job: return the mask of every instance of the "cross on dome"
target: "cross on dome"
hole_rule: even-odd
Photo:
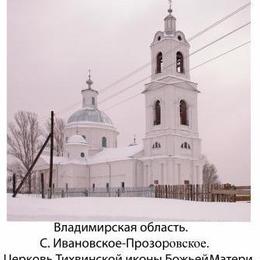
[[[172,0],[169,0],[169,8],[168,11],[170,15],[172,12]]]
[[[91,89],[91,84],[92,86],[93,82],[91,79],[91,71],[89,68],[88,73],[88,80],[86,82],[88,86],[88,89]]]

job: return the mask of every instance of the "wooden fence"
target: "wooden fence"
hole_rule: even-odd
[[[229,184],[223,184],[221,185],[217,184],[211,185],[196,185],[187,184],[183,185],[155,185],[155,198],[171,198],[178,199],[195,201],[214,202],[227,202],[246,201],[251,201],[250,190],[250,186],[233,186]]]

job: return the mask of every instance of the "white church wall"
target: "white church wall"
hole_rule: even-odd
[[[131,159],[127,160],[102,163],[90,166],[90,188],[92,188],[94,183],[96,188],[102,188],[106,187],[107,183],[109,183],[110,187],[121,187],[122,183],[124,182],[125,187],[134,187],[136,182],[134,178],[135,174],[135,160]]]
[[[202,172],[203,160],[193,160],[190,158],[182,158],[170,157],[168,158],[161,158],[145,160],[143,163],[143,180],[144,186],[148,186],[152,184],[169,185],[183,185],[185,180],[192,184],[202,184]]]
[[[57,188],[64,188],[65,190],[67,184],[69,188],[87,188],[89,183],[88,170],[86,165],[70,164],[66,164],[58,166],[58,169],[55,169],[55,171],[53,175],[53,182]]]
[[[81,161],[85,161],[87,159],[88,155],[88,145],[72,144],[66,144],[65,155],[67,158],[72,159],[76,159]]]
[[[188,158],[199,159],[201,155],[201,140],[197,138],[193,138],[184,136],[175,136],[173,137],[174,147],[174,151],[173,155],[186,157]]]

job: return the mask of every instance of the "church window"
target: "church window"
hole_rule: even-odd
[[[102,137],[102,147],[107,147],[107,138],[106,137]]]
[[[109,183],[106,183],[106,189],[108,193],[109,190]]]
[[[93,183],[92,185],[92,189],[94,192],[95,188],[95,183]]]
[[[95,99],[96,98],[92,97],[92,105],[95,105]]]
[[[179,73],[184,73],[184,61],[183,54],[181,52],[177,52],[176,57],[176,71]]]
[[[188,125],[187,110],[187,105],[185,101],[183,100],[181,100],[180,103],[180,121],[181,125]]]
[[[82,151],[80,155],[83,159],[85,157],[85,153],[83,152]]]
[[[182,38],[179,34],[178,39],[180,42],[182,39]]]
[[[156,72],[157,74],[162,72],[162,68],[163,60],[162,52],[160,52],[157,54],[156,61]]]
[[[158,39],[159,42],[161,40],[161,36],[158,36],[157,40]]]
[[[161,144],[157,142],[155,142],[152,147],[153,148],[161,148]]]
[[[160,102],[158,99],[155,103],[154,112],[155,112],[154,125],[160,125],[161,123],[161,107]]]
[[[189,144],[186,142],[185,142],[181,144],[181,148],[185,149],[189,149],[190,151],[191,147],[190,144]]]
[[[121,182],[121,187],[123,191],[125,188],[125,182]]]

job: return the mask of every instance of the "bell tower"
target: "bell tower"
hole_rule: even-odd
[[[143,92],[145,96],[146,124],[146,131],[144,141],[144,153],[146,174],[146,178],[144,182],[148,185],[156,183],[163,184],[183,184],[184,182],[195,183],[201,183],[202,179],[201,143],[198,132],[198,123],[197,96],[199,92],[196,84],[190,80],[189,52],[190,46],[185,37],[184,33],[176,29],[176,19],[173,15],[172,3],[169,0],[170,4],[168,11],[168,15],[164,18],[164,31],[157,31],[150,46],[151,50],[151,82],[145,85],[145,89]]]
[[[151,70],[152,80],[155,80],[165,76],[170,75],[183,78],[190,79],[189,68],[189,50],[190,46],[185,37],[184,33],[176,30],[176,18],[172,14],[173,10],[170,1],[170,6],[168,10],[168,15],[164,19],[164,31],[158,31],[155,35],[151,47],[152,72]]]

